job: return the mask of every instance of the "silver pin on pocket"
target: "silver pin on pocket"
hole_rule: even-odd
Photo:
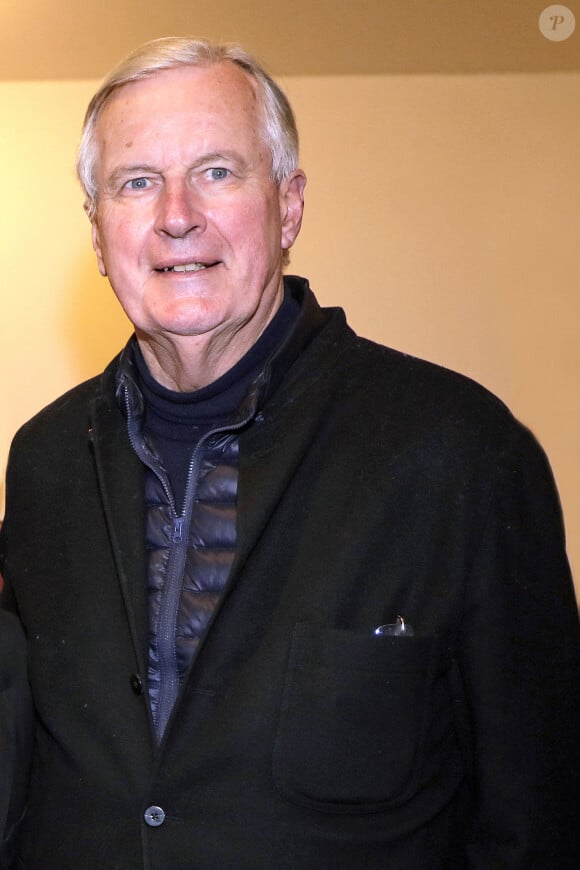
[[[406,636],[410,637],[414,635],[414,631],[410,623],[406,622],[402,616],[398,616],[396,622],[392,624],[388,624],[380,625],[374,629],[374,635],[379,636]]]

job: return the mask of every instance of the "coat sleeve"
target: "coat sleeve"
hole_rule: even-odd
[[[528,431],[518,427],[512,445],[498,464],[494,495],[466,589],[462,644],[462,668],[474,740],[474,811],[467,846],[469,870],[576,870],[580,865],[580,826],[578,812],[580,794],[579,639],[578,614],[566,555],[560,505],[546,457]]]
[[[9,548],[8,541],[8,533],[9,523],[6,518],[0,526],[0,608],[10,611],[17,614],[17,607],[10,583],[9,576],[10,574],[8,552]]]
[[[0,610],[0,867],[9,867],[19,827],[25,809],[33,741],[33,711],[26,671],[26,648],[24,636],[16,617]]]

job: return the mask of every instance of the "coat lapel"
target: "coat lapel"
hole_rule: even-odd
[[[317,359],[311,347],[305,353],[275,397],[242,436],[240,446],[240,473],[238,493],[238,531],[237,552],[230,581],[235,581],[274,513],[278,504],[287,494],[292,480],[307,453],[311,449],[326,418],[328,405],[333,402],[340,378],[332,372],[327,372],[326,378],[308,376],[311,369],[320,373],[324,365],[324,358]]]
[[[133,642],[141,673],[146,673],[146,656],[148,633],[144,502],[143,467],[130,445],[124,418],[117,406],[108,399],[101,396],[92,403],[92,433],[97,471],[102,500],[121,590],[127,612]]]

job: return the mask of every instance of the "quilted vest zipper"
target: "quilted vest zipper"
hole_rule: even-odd
[[[197,488],[202,455],[206,443],[216,435],[233,434],[246,426],[255,415],[259,390],[264,381],[265,371],[245,401],[243,418],[224,426],[217,427],[204,434],[192,452],[188,470],[182,513],[178,514],[173,494],[167,478],[155,458],[137,435],[135,422],[130,404],[128,385],[124,385],[124,402],[126,413],[128,435],[131,446],[138,457],[160,480],[169,503],[172,515],[171,546],[164,580],[157,640],[159,676],[159,692],[154,723],[157,740],[161,741],[179,693],[181,684],[178,669],[176,646],[176,624],[189,542],[189,532]]]

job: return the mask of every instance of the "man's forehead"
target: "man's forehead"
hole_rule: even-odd
[[[144,78],[122,84],[113,91],[103,107],[101,115],[105,114],[108,108],[120,103],[126,105],[144,98],[155,98],[156,94],[167,95],[168,91],[176,97],[186,92],[193,108],[198,102],[209,103],[209,95],[219,93],[225,102],[246,102],[248,106],[258,103],[256,82],[242,67],[228,59],[209,64],[197,65],[191,64],[178,66],[154,72]],[[178,101],[171,98],[167,104],[169,108]]]
[[[104,172],[113,179],[118,170],[137,165],[160,168],[168,163],[198,165],[210,154],[236,152],[239,165],[257,164],[272,157],[264,149],[263,117],[254,80],[237,64],[226,61],[204,66],[187,65],[157,72],[145,78],[119,86],[110,96],[96,122],[95,136],[99,156],[95,164],[98,175]]]

